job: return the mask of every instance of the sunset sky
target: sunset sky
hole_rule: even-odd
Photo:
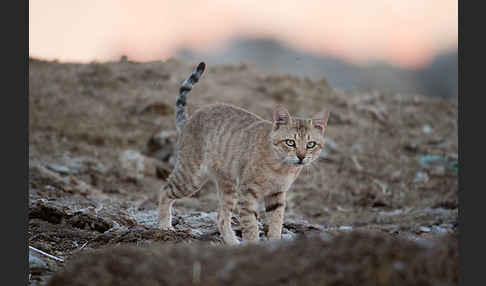
[[[174,55],[178,49],[185,48],[202,51],[221,46],[236,38],[248,37],[253,38],[269,37],[278,40],[292,48],[325,56],[332,56],[355,63],[366,63],[370,61],[385,61],[404,67],[420,67],[424,65],[440,52],[457,48],[458,42],[458,2],[454,0],[369,0],[365,1],[283,0],[266,1],[246,0],[214,0],[210,1],[180,0],[168,1],[164,0],[144,1],[112,0],[29,0],[29,56],[75,62],[105,61],[117,59],[123,54],[133,60],[142,61],[165,60]]]

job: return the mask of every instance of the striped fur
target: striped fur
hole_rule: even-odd
[[[176,128],[180,133],[184,127],[187,120],[187,111],[186,113],[187,97],[188,93],[192,90],[193,85],[198,82],[205,69],[205,63],[201,62],[188,78],[183,82],[179,90],[179,93],[176,100]]]
[[[246,110],[226,104],[211,104],[196,111],[185,124],[179,125],[181,131],[177,144],[177,161],[174,169],[161,189],[159,201],[159,229],[172,229],[171,218],[171,208],[175,200],[195,194],[209,179],[216,183],[219,202],[217,225],[225,243],[233,245],[240,243],[231,227],[231,215],[239,210],[243,241],[255,241],[259,240],[257,203],[260,198],[264,200],[269,228],[268,239],[280,239],[284,214],[286,193],[303,168],[317,159],[324,144],[324,131],[329,113],[319,113],[311,119],[292,118],[287,110],[280,106],[275,109],[272,121],[268,121]],[[197,69],[193,79],[189,78],[185,87],[195,83],[205,68]],[[296,144],[293,148],[288,145],[289,138]],[[307,148],[309,142],[315,142],[314,148]],[[186,88],[179,93],[185,96]],[[181,111],[181,116],[185,116],[185,112]]]

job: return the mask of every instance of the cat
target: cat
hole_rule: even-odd
[[[217,218],[217,226],[225,244],[236,245],[240,243],[231,226],[231,218],[238,205],[243,242],[254,242],[259,240],[257,217],[257,200],[263,198],[268,221],[268,231],[267,236],[269,240],[277,240],[281,239],[286,193],[298,176],[304,166],[307,166],[317,159],[324,145],[324,136],[330,112],[326,111],[317,112],[311,119],[293,118],[283,106],[277,105],[273,111],[273,121],[268,121],[244,109],[223,103],[211,104],[197,110],[189,119],[186,110],[187,96],[194,84],[198,82],[206,67],[202,61],[181,86],[176,102],[176,127],[178,134],[176,146],[176,165],[160,190],[158,228],[165,230],[173,230],[171,219],[171,208],[175,200],[195,194],[209,180],[215,181],[217,188],[219,206]]]

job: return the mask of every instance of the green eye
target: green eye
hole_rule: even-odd
[[[310,149],[314,148],[316,146],[316,142],[312,141],[311,141],[307,143],[307,148]]]
[[[285,139],[285,143],[289,146],[292,147],[295,147],[296,146],[295,141],[291,139],[287,139],[286,141]]]

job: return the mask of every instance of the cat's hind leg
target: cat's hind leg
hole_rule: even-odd
[[[235,245],[240,244],[231,226],[231,220],[233,211],[235,210],[237,198],[236,187],[234,183],[230,181],[223,179],[217,179],[216,182],[218,194],[219,202],[219,207],[217,221],[219,231],[222,237],[225,244],[231,245]]]
[[[172,172],[165,183],[161,188],[159,196],[159,210],[158,225],[159,229],[167,230],[172,229],[172,206],[175,200],[192,195],[201,189],[201,188],[207,180],[206,176],[202,175],[199,170],[191,170],[191,168],[184,168],[179,165],[177,165]]]

